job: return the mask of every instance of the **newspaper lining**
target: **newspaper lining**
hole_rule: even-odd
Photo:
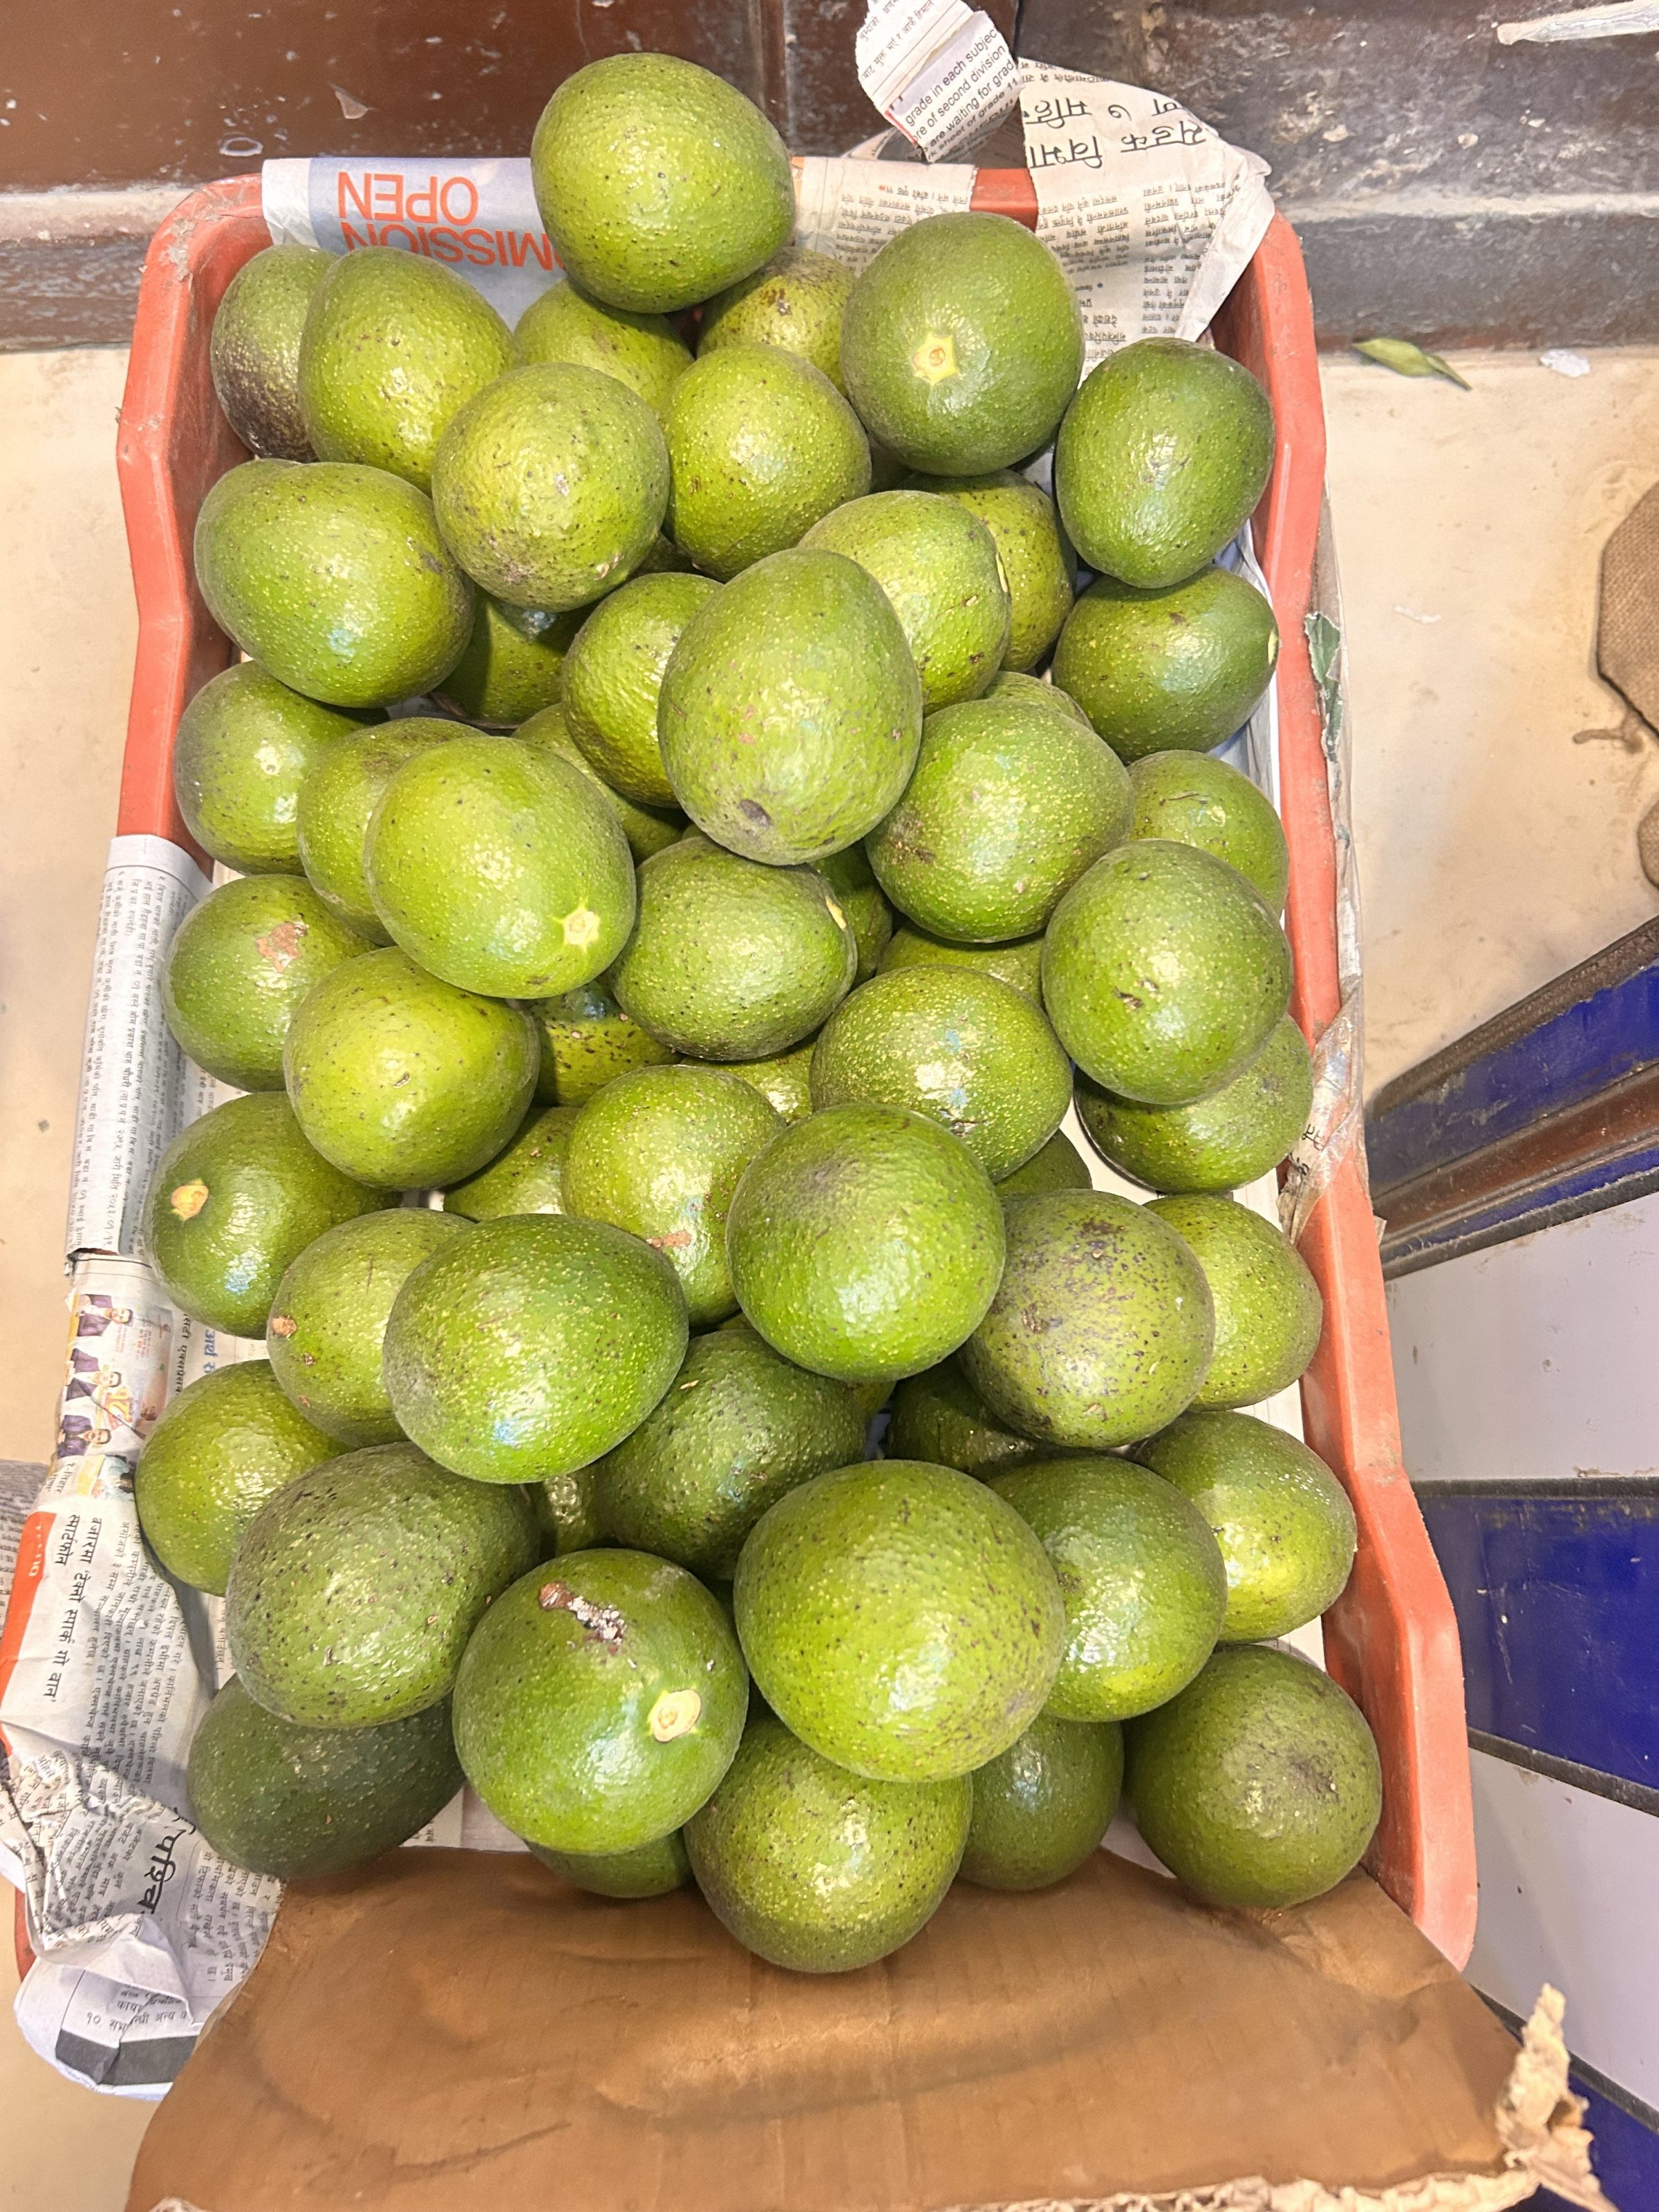
[[[220,1861],[187,1819],[183,1768],[191,1733],[226,1671],[220,1601],[173,1585],[143,1547],[131,1490],[139,1443],[167,1397],[197,1375],[263,1350],[201,1328],[172,1309],[143,1261],[140,1211],[149,1173],[178,1130],[224,1095],[184,1060],[161,1018],[160,969],[171,933],[209,887],[190,857],[159,837],[118,837],[111,848],[88,1016],[69,1237],[70,1341],[54,1461],[32,1511],[9,1516],[20,1559],[0,1656],[0,1719],[8,1759],[0,1799],[0,1871],[24,1892],[35,1959],[16,2003],[30,2045],[70,2077],[130,2097],[163,2094],[210,2011],[242,1978],[264,1942],[279,1887]],[[927,0],[904,13],[921,31],[889,60],[889,113],[936,155],[965,145],[1018,96],[1037,205],[1038,228],[1066,264],[1083,308],[1089,362],[1143,334],[1199,335],[1255,250],[1272,214],[1262,167],[1161,96],[1027,63],[1002,69],[981,42],[988,17]],[[263,200],[272,237],[343,251],[390,245],[456,267],[510,319],[562,276],[535,207],[527,161],[383,158],[266,163]],[[798,239],[863,268],[888,240],[922,216],[970,208],[979,172],[965,162],[811,157],[797,161]],[[467,1791],[411,1841],[523,1849]],[[1276,713],[1273,692],[1224,754],[1278,798]],[[1294,1390],[1261,1411],[1300,1433]],[[1224,558],[1261,582],[1246,537]],[[1271,1213],[1274,1194],[1266,1185],[1240,1196]]]

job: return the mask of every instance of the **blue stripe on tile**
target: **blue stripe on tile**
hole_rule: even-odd
[[[1516,1493],[1497,1483],[1419,1486],[1418,1497],[1457,1613],[1463,1650],[1468,1724],[1475,1730],[1647,1787],[1659,1786],[1659,1495],[1653,1484],[1598,1482],[1593,1494],[1575,1496],[1565,1484],[1553,1494]]]
[[[1592,2132],[1591,2164],[1607,2197],[1623,2212],[1659,2212],[1659,2135],[1603,2095],[1572,2069],[1569,2076],[1573,2092],[1586,2100],[1585,2126]],[[1528,2207],[1547,2208],[1549,2212],[1572,2212],[1565,2199],[1542,2189],[1527,2201]]]
[[[1540,1018],[1535,1025],[1478,1057],[1420,1096],[1384,1107],[1368,1121],[1366,1140],[1372,1186],[1377,1191],[1474,1153],[1498,1139],[1529,1127],[1542,1116],[1586,1098],[1659,1058],[1659,963],[1652,963]]]

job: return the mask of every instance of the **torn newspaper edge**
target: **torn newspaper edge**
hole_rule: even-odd
[[[1025,60],[1013,76],[1036,208],[1036,231],[1065,265],[1083,309],[1087,367],[1119,346],[1145,336],[1200,337],[1265,235],[1273,211],[1261,160],[1232,146],[1168,95]],[[273,240],[345,252],[376,244],[423,255],[465,276],[511,321],[562,275],[536,210],[527,161],[380,157],[271,161],[262,170],[263,210]],[[800,157],[795,162],[799,244],[835,255],[860,271],[885,242],[923,216],[970,210],[981,172],[969,163],[878,159],[881,135],[856,157]]]
[[[1318,1202],[1345,1160],[1363,1144],[1363,981],[1359,878],[1351,819],[1351,752],[1341,601],[1328,500],[1322,509],[1305,631],[1320,702],[1329,805],[1336,863],[1335,911],[1340,999],[1338,1012],[1313,1045],[1314,1092],[1306,1128],[1285,1164],[1279,1199],[1279,1224],[1292,1242],[1298,1242]]]
[[[963,0],[872,0],[855,40],[855,64],[861,86],[872,102],[929,161],[949,161],[986,132],[1012,106],[1019,90],[1019,70],[1006,42],[988,14],[969,9]]]

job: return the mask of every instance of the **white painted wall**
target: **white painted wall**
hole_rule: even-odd
[[[1475,1751],[1471,1755],[1480,1890],[1479,1923],[1467,1977],[1474,1985],[1524,2019],[1545,1981],[1566,1996],[1565,2036],[1573,2054],[1651,2106],[1659,2106],[1659,1819]]]
[[[1413,1273],[1388,1285],[1393,1352],[1407,1467],[1416,1481],[1646,1474],[1659,1471],[1659,1196],[1651,1196]]]

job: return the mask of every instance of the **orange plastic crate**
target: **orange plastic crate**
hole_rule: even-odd
[[[1383,1887],[1447,1955],[1462,1965],[1473,1944],[1476,1890],[1461,1657],[1453,1611],[1401,1461],[1382,1275],[1362,1158],[1350,1155],[1316,1209],[1300,1245],[1326,1301],[1324,1335],[1302,1387],[1305,1434],[1344,1482],[1357,1511],[1360,1545],[1352,1580],[1324,1622],[1328,1669],[1364,1708],[1381,1748],[1385,1788],[1383,1820],[1367,1863]],[[194,850],[173,801],[171,767],[174,730],[189,697],[234,655],[198,592],[191,554],[196,516],[209,485],[246,455],[220,413],[209,373],[209,337],[216,307],[236,270],[269,242],[255,178],[212,184],[187,198],[154,239],[144,270],[120,428],[118,467],[141,623],[118,809],[119,832],[158,834]],[[1279,216],[1214,324],[1215,343],[1253,370],[1271,394],[1277,427],[1274,471],[1255,520],[1255,544],[1282,635],[1278,672],[1282,810],[1291,861],[1286,925],[1297,965],[1292,1012],[1312,1040],[1337,1014],[1336,866],[1321,715],[1304,631],[1322,500],[1324,431],[1310,295],[1295,233]],[[1036,197],[1026,170],[981,170],[971,204],[1036,225]]]

